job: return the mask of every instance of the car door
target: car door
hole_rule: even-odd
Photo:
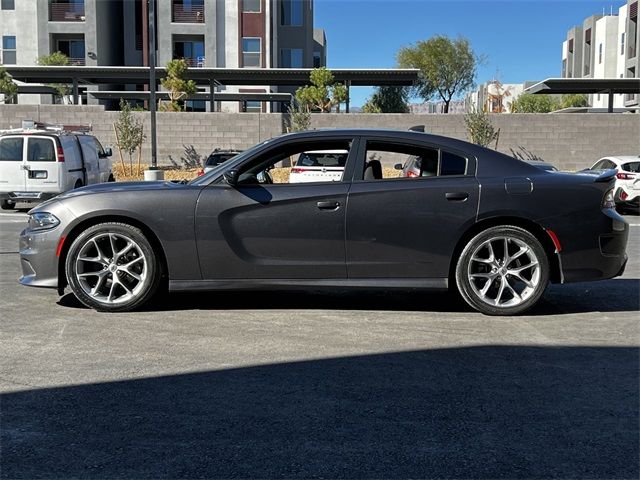
[[[21,192],[26,190],[26,172],[24,162],[24,157],[26,145],[24,137],[17,135],[15,136],[4,136],[0,138],[0,193]]]
[[[59,185],[59,166],[57,162],[57,151],[56,138],[49,136],[40,136],[30,135],[27,137],[26,168],[26,173],[25,180],[26,186],[25,190],[29,192],[39,192],[58,193],[61,191]]]
[[[93,137],[88,135],[79,135],[77,136],[82,152],[82,157],[84,160],[84,165],[86,176],[86,184],[89,185],[97,183],[100,183],[100,173],[98,153],[95,141]]]
[[[302,184],[278,183],[278,178],[291,169],[278,160],[280,166],[267,172],[275,183],[240,183],[232,186],[221,179],[204,188],[198,200],[196,212],[196,237],[203,279],[346,279],[345,252],[345,209],[350,182],[345,175],[341,181],[326,181]],[[257,171],[253,165],[260,165],[281,158],[282,151],[290,152],[288,146],[277,145],[253,158],[243,161],[239,171],[246,171],[239,178],[261,177],[264,172],[254,175]],[[341,138],[323,142],[302,143],[287,158],[292,158],[301,152],[323,146],[343,148],[356,142],[353,138]]]
[[[348,277],[352,279],[373,278],[438,278],[441,284],[448,277],[450,261],[455,246],[464,231],[474,223],[478,206],[479,188],[475,175],[476,159],[464,152],[448,150],[439,146],[378,138],[369,138],[360,142],[359,162],[354,169],[354,180],[349,193],[346,221],[346,248]],[[406,162],[412,156],[420,158],[421,176],[402,176],[404,172],[393,169],[393,165]],[[368,170],[377,163],[373,176]]]

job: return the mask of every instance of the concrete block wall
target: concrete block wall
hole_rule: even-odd
[[[599,158],[608,155],[640,155],[640,115],[627,114],[505,114],[491,116],[495,127],[501,129],[498,150],[508,154],[514,151],[524,156],[538,157],[554,164],[560,169],[575,170],[588,167]],[[184,152],[183,145],[193,145],[202,156],[217,147],[245,149],[259,142],[280,134],[284,131],[284,116],[276,113],[157,113],[158,160],[159,164],[170,164],[169,156],[178,162]],[[65,124],[92,124],[94,133],[105,146],[114,146],[113,124],[119,113],[104,110],[98,106],[29,105],[0,105],[0,128],[19,127],[23,118]],[[313,114],[312,128],[362,127],[407,129],[412,126],[424,124],[427,132],[467,140],[463,115],[365,114]],[[147,140],[143,149],[143,159],[148,162],[150,158],[149,135],[149,114],[142,112],[134,113],[143,119]]]

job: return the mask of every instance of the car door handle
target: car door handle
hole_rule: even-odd
[[[318,201],[316,205],[318,209],[323,210],[337,210],[340,206],[340,202],[334,201]]]
[[[448,192],[444,195],[448,201],[464,201],[468,199],[469,195],[467,192]]]

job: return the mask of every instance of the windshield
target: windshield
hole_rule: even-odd
[[[209,183],[211,179],[219,174],[223,170],[228,167],[228,163],[226,161],[225,163],[218,165],[212,170],[203,175],[192,180],[187,185],[201,185]],[[271,141],[271,139],[260,143],[237,155],[232,158],[234,164],[237,161],[242,161],[247,158],[251,156],[258,150],[265,145]]]

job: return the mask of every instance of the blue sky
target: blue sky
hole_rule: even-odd
[[[478,69],[478,83],[490,80],[497,74],[502,83],[513,83],[561,76],[561,47],[569,28],[582,22],[588,16],[613,9],[614,13],[626,2],[619,0],[606,2],[599,0],[450,0],[446,1],[424,0],[315,0],[315,27],[325,29],[328,43],[328,66],[336,68],[382,68],[395,66],[395,53],[401,47],[440,33],[451,37],[462,35],[469,39],[475,52],[486,56],[486,63]],[[362,106],[372,89],[361,87],[351,89],[352,106]]]

